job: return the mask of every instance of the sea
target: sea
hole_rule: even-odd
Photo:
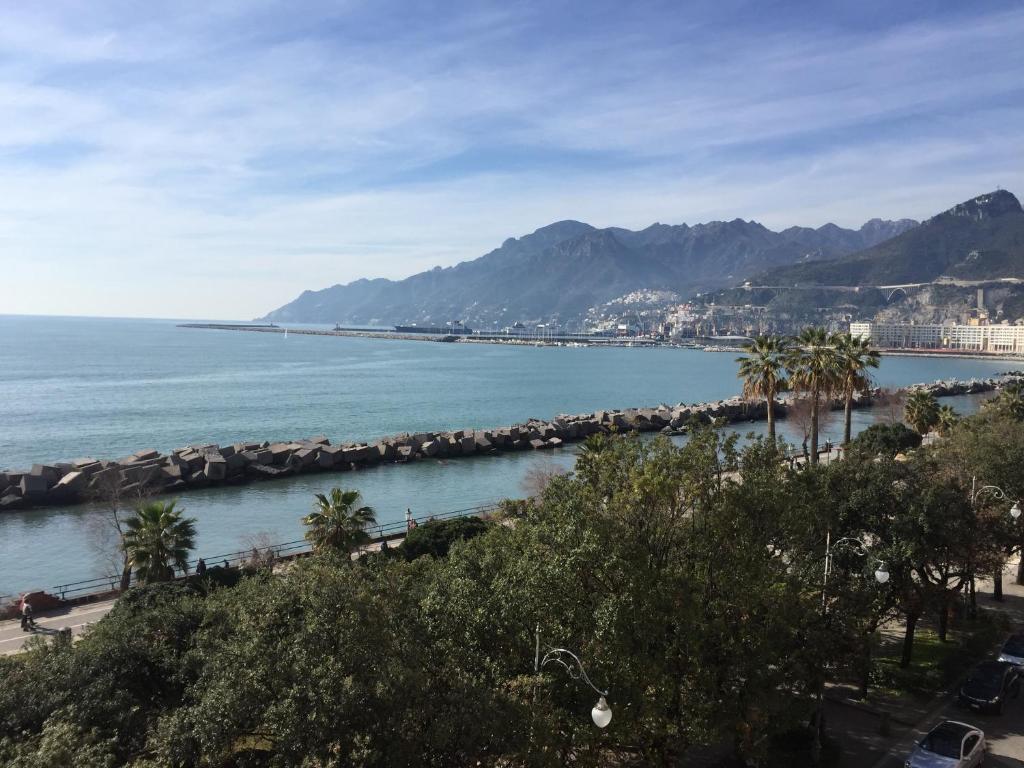
[[[0,316],[0,470],[28,469],[31,465],[87,457],[116,459],[142,449],[168,450],[190,444],[289,440],[325,434],[333,442],[365,441],[402,432],[494,427],[566,413],[716,400],[739,393],[735,354],[663,347],[543,347],[264,333],[182,328],[173,320]],[[177,497],[177,505],[198,521],[197,555],[218,563],[222,554],[302,537],[300,518],[310,510],[314,495],[336,485],[359,490],[382,524],[400,521],[408,508],[417,516],[445,513],[523,495],[529,477],[539,469],[572,469],[577,445],[553,451],[386,465],[348,473],[326,473],[234,487],[190,491]],[[0,513],[0,596],[62,585],[111,573],[110,540],[104,512],[91,504]],[[1015,367],[1003,360],[886,356],[875,377],[881,386],[899,386],[941,379],[988,377]],[[855,413],[858,430],[890,414],[867,410]],[[947,401],[963,413],[977,409],[979,398],[963,397]],[[825,424],[822,440],[841,438],[841,419]],[[731,427],[743,433],[763,433],[763,422]],[[798,443],[782,422],[782,435]]]

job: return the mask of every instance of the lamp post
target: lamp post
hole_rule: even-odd
[[[986,494],[990,495],[993,499],[1012,502],[1009,513],[1014,522],[1020,518],[1022,511],[1019,501],[1011,498],[1002,488],[994,485],[985,485],[978,487],[976,475],[972,480],[970,500],[972,510],[976,517],[979,499]],[[976,615],[975,575],[969,562],[969,576],[970,610],[972,618]],[[993,598],[998,601],[1002,601],[1003,597],[1002,582],[1002,570],[999,566],[994,574]]]
[[[822,619],[827,618],[828,613],[827,594],[828,580],[831,573],[835,549],[844,549],[860,557],[867,557],[869,553],[860,540],[852,537],[844,537],[832,542],[830,530],[826,536],[826,543],[822,591]],[[824,697],[826,678],[824,664],[821,671],[815,722],[815,737],[814,744],[816,756],[820,754],[823,733],[824,711]],[[890,575],[884,562],[878,559],[874,574],[877,584],[884,585],[889,581]]]
[[[603,691],[593,684],[587,674],[579,657],[569,649],[552,647],[547,648],[545,654],[541,658],[540,631],[539,623],[536,628],[535,641],[535,674],[539,674],[541,669],[545,666],[553,663],[562,666],[572,680],[582,680],[598,694],[599,698],[591,711],[591,716],[594,723],[598,728],[607,728],[612,718],[612,711],[606,700],[609,691]]]

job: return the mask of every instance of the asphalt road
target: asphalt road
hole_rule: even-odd
[[[1024,696],[1010,700],[1002,715],[982,714],[960,707],[954,701],[946,700],[903,736],[889,752],[871,768],[903,768],[904,762],[918,740],[933,727],[943,720],[954,720],[967,723],[984,731],[988,747],[988,754],[984,764],[987,768],[1024,768]]]

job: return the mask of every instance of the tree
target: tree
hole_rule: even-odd
[[[932,393],[919,389],[912,392],[906,401],[904,413],[904,420],[918,433],[924,435],[939,423],[939,408],[937,400]]]
[[[986,402],[983,407],[984,410],[995,409],[1016,421],[1024,421],[1024,381],[1016,379],[1004,386],[997,396]]]
[[[764,399],[766,403],[768,434],[770,440],[775,441],[775,399],[778,394],[786,389],[785,362],[788,346],[786,339],[776,336],[760,335],[744,347],[748,356],[737,358],[739,368],[738,375],[743,381],[743,396],[748,399]]]
[[[954,409],[948,405],[941,405],[938,410],[936,424],[939,434],[944,437],[948,436],[959,422],[960,418]]]
[[[844,431],[843,446],[849,445],[851,437],[852,403],[855,392],[869,390],[873,383],[868,369],[879,367],[880,361],[879,352],[870,346],[870,339],[855,337],[847,333],[836,336],[839,371],[838,386],[844,400]]]
[[[890,458],[904,452],[918,448],[922,441],[921,435],[901,423],[886,424],[882,423],[871,425],[856,436],[851,443],[851,449],[861,450],[872,457],[881,455]]]
[[[124,547],[136,575],[143,583],[172,580],[175,567],[187,573],[189,552],[195,547],[195,519],[182,517],[182,511],[175,509],[175,502],[151,501],[136,508],[135,514],[125,521]]]
[[[305,537],[312,545],[315,551],[330,551],[348,553],[370,540],[367,529],[376,525],[375,511],[369,506],[357,506],[361,498],[360,492],[356,490],[344,490],[335,487],[327,494],[316,494],[315,510],[301,519],[308,528]]]
[[[399,548],[400,554],[410,561],[422,556],[427,555],[439,558],[447,556],[451,547],[455,542],[471,539],[486,531],[488,523],[478,517],[470,516],[437,521],[429,521],[412,529],[408,532]]]
[[[811,427],[810,431],[811,449],[810,463],[818,464],[819,413],[824,403],[827,408],[839,379],[839,367],[835,339],[829,336],[823,328],[808,327],[795,338],[786,356],[786,362],[791,388],[808,396],[811,409]]]
[[[128,589],[131,583],[132,564],[125,546],[126,522],[124,510],[140,506],[151,500],[157,489],[145,481],[125,490],[120,472],[113,469],[99,473],[96,477],[93,497],[98,502],[96,506],[97,512],[87,518],[87,532],[91,544],[101,560],[105,573],[107,568],[121,572],[119,589],[123,592]]]

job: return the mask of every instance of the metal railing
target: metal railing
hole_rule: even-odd
[[[294,557],[311,551],[310,543],[305,538],[262,547],[256,546],[232,552],[197,558],[188,562],[189,573],[194,571],[199,559],[203,559],[208,568],[226,564],[230,567],[240,566],[256,558],[280,559]],[[117,591],[121,581],[121,574],[113,574],[59,585],[49,588],[47,592],[64,600]],[[500,505],[499,501],[411,518],[418,526],[428,522],[485,514],[496,511]],[[372,534],[371,543],[377,543],[386,539],[398,538],[407,530],[408,524],[405,519],[375,526],[368,531]],[[18,600],[18,595],[0,596],[0,604],[5,604],[9,600]],[[179,572],[178,578],[187,575]]]

